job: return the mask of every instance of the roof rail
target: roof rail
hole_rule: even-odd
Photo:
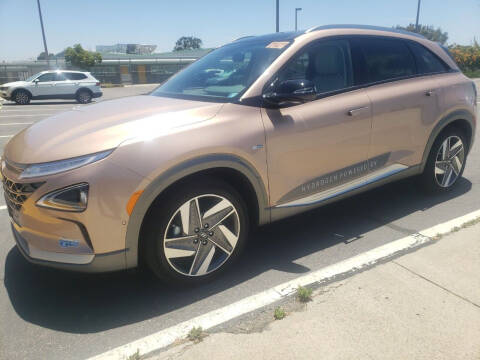
[[[238,41],[243,39],[255,37],[254,35],[248,35],[250,36],[245,36],[238,38],[234,40],[233,41],[233,42]]]
[[[421,38],[425,39],[426,38],[422,35],[404,30],[393,28],[384,27],[367,25],[362,25],[347,24],[343,25],[328,25],[316,26],[311,28],[306,31],[306,33],[323,30],[334,29],[357,29],[374,30],[390,32],[395,33],[404,34]]]

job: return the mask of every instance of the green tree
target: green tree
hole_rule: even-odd
[[[81,44],[77,44],[72,47],[68,47],[65,51],[65,61],[76,67],[83,69],[88,69],[102,62],[102,57],[100,53],[88,51],[82,48]]]
[[[200,49],[203,43],[201,39],[191,36],[183,36],[177,40],[175,44],[174,51],[189,50],[196,49]]]
[[[415,24],[411,23],[406,27],[398,26],[397,24],[396,29],[404,30],[420,34],[424,36],[428,39],[432,41],[438,42],[442,44],[446,43],[448,39],[448,32],[443,32],[440,27],[436,28],[431,25],[423,25],[419,24],[418,30],[417,32]]]
[[[46,53],[44,52],[42,52],[37,56],[37,60],[46,60]],[[56,56],[52,53],[49,54],[49,59],[54,59],[55,57]]]

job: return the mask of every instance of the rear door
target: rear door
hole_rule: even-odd
[[[375,157],[382,156],[386,158],[385,167],[390,167],[395,171],[421,163],[426,140],[432,126],[439,116],[438,83],[434,76],[423,74],[419,60],[414,52],[415,43],[411,44],[409,40],[394,38],[372,36],[355,38],[353,48],[363,60],[365,71],[366,92],[372,103],[372,137],[369,157]]]

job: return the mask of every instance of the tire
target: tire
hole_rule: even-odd
[[[178,187],[153,205],[152,211],[147,215],[142,253],[150,269],[161,279],[173,285],[195,285],[207,282],[221,274],[232,265],[241,253],[245,245],[249,228],[249,222],[245,204],[236,190],[229,185],[213,178],[203,178],[203,179],[186,183]],[[200,212],[200,217],[196,216]]]
[[[29,93],[27,91],[23,90],[17,90],[14,95],[13,98],[13,99],[17,104],[22,105],[26,105],[30,103],[31,97]]]
[[[77,102],[81,103],[82,104],[86,104],[92,101],[92,93],[88,90],[81,90],[77,93],[76,98]]]
[[[422,186],[427,193],[443,193],[449,191],[454,187],[458,180],[462,175],[464,170],[467,158],[468,148],[466,137],[463,131],[455,127],[450,127],[439,134],[431,148],[425,167],[424,171],[420,178]]]

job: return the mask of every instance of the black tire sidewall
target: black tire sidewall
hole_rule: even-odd
[[[92,99],[92,95],[89,91],[85,90],[80,90],[77,94],[76,98],[77,102],[84,104],[90,103]],[[80,98],[81,94],[86,94],[84,93],[88,94],[89,98],[87,101],[81,101]]]
[[[172,192],[162,199],[149,215],[149,219],[147,219],[145,253],[145,258],[152,271],[160,278],[174,285],[198,285],[209,281],[223,273],[235,262],[243,251],[245,246],[249,230],[249,223],[245,204],[241,197],[236,190],[224,182],[213,179],[194,182],[181,187]],[[180,273],[173,269],[166,258],[164,251],[164,234],[171,218],[181,205],[193,198],[205,194],[213,194],[221,196],[229,200],[235,207],[239,216],[240,224],[240,234],[235,249],[228,259],[216,270],[204,276],[196,277],[187,276]]]
[[[13,99],[17,104],[21,105],[25,105],[29,103],[31,98],[29,93],[27,91],[23,90],[19,90],[15,92]],[[27,97],[27,101],[25,102],[21,102],[17,101],[17,98],[18,94],[25,94]]]
[[[442,132],[436,139],[433,144],[428,157],[422,177],[422,185],[427,192],[434,193],[441,193],[450,191],[456,185],[463,174],[467,161],[468,147],[467,138],[463,131],[455,127],[452,127]],[[458,177],[452,185],[448,187],[443,187],[438,184],[435,178],[435,164],[437,155],[440,148],[444,141],[451,136],[458,136],[461,140],[463,144],[465,153],[464,161]]]

